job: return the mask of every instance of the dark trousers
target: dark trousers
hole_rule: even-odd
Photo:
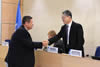
[[[30,65],[26,66],[22,66],[14,64],[8,64],[8,67],[34,67],[33,65],[31,66]]]
[[[8,67],[34,67],[33,63],[32,65],[26,65],[28,64],[22,65],[18,65],[10,63],[8,63]]]
[[[23,67],[15,64],[8,63],[8,67]]]
[[[12,64],[8,64],[8,67],[18,67],[16,65]]]

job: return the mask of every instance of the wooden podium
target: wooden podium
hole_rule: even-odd
[[[42,51],[35,51],[35,67],[99,67],[100,65],[100,61],[94,60],[93,60],[90,58],[85,58],[75,57],[63,54],[50,53]],[[6,55],[8,51],[8,47],[4,46],[0,46],[0,67],[6,67],[4,60]]]
[[[40,51],[36,51],[35,53],[36,57],[35,55],[36,60],[35,67],[99,67],[100,65],[100,61],[91,59],[92,58],[85,58],[75,57],[63,54],[47,53],[49,52]]]
[[[1,46],[0,44],[0,67],[6,67],[5,62],[4,60],[8,51],[8,47],[6,46]]]

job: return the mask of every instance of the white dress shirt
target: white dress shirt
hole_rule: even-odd
[[[67,44],[69,44],[69,41],[70,31],[72,23],[72,20],[68,25],[67,23],[68,27],[68,31],[67,35],[68,33],[67,38]]]

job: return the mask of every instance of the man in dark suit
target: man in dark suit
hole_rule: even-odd
[[[28,16],[24,16],[22,22],[22,26],[20,28],[16,30],[12,36],[11,41],[9,45],[9,49],[6,59],[5,59],[8,64],[8,67],[34,67],[35,61],[34,52],[34,48],[42,48],[42,44],[43,46],[47,46],[47,42],[43,41],[44,42],[32,42],[32,39],[28,31],[28,30],[32,29],[33,24],[32,17]]]
[[[84,42],[84,35],[82,26],[80,24],[73,21],[72,20],[72,15],[71,11],[67,10],[66,9],[63,13],[62,19],[64,23],[64,24],[61,28],[60,32],[54,37],[49,39],[48,42],[49,40],[49,45],[55,42],[61,38],[63,38],[64,45],[65,49],[64,48],[65,53],[69,53],[70,48],[71,49],[80,50],[82,51],[82,55],[84,58],[84,50],[83,46]]]

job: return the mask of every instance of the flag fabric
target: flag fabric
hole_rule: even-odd
[[[16,20],[16,25],[15,30],[17,30],[22,24],[21,15],[20,4],[20,0],[19,0],[17,9]]]

